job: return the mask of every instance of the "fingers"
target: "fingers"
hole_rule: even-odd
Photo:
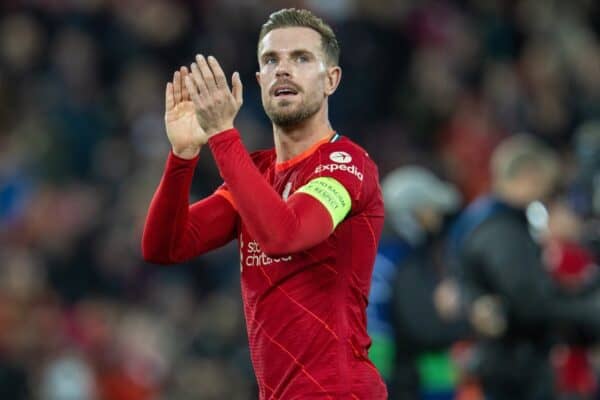
[[[168,82],[166,86],[165,96],[165,100],[166,110],[172,110],[175,105],[174,97],[173,92],[173,84],[172,82]]]
[[[225,89],[230,90],[224,73],[220,65],[217,60],[212,56],[208,56],[208,64],[213,74],[216,85],[219,89]]]
[[[203,55],[200,54],[196,56],[196,63],[203,78],[206,86],[209,92],[212,92],[216,90],[217,86],[214,75],[207,62]]]
[[[184,82],[185,77],[189,74],[186,67],[181,67],[180,69],[174,72],[172,82],[168,82],[167,85],[165,95],[165,101],[167,110],[171,109],[183,101],[190,101],[190,96]]]
[[[197,108],[201,107],[202,102],[194,79],[193,80],[190,74],[186,75],[186,76],[184,84],[185,84],[187,92],[188,92],[191,98],[191,99],[195,106]]]
[[[203,129],[209,134],[220,132],[233,126],[233,121],[243,101],[243,89],[239,73],[234,73],[232,77],[232,90],[229,89],[228,81],[219,63],[214,57],[210,56],[208,60],[201,55],[196,55],[196,62],[192,63],[189,69],[182,67],[175,73],[173,83],[173,95],[175,102],[192,100],[197,117]]]
[[[196,63],[192,63],[191,66],[191,78],[192,78],[196,88],[200,91],[201,94],[208,94],[209,90],[200,71],[198,66]]]
[[[243,101],[243,86],[240,77],[239,72],[235,71],[232,77],[232,94],[238,106],[238,107],[242,105]]]
[[[182,82],[181,88],[182,92],[182,101],[190,101],[191,99],[190,94],[185,83],[186,77],[189,75],[187,67],[183,66],[180,69],[181,80]]]
[[[174,74],[173,80],[174,96],[175,104],[179,104],[182,100],[181,83],[181,76],[179,71],[175,71]]]

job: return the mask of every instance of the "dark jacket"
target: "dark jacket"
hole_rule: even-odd
[[[451,344],[464,337],[468,334],[468,326],[465,320],[445,321],[439,316],[434,304],[434,291],[441,280],[443,267],[435,260],[436,250],[435,240],[430,240],[417,247],[411,255],[405,258],[399,267],[397,275],[393,282],[392,321],[395,335],[396,353],[396,364],[390,387],[390,398],[394,398],[408,400],[421,399],[424,388],[419,371],[418,364],[419,357],[426,353],[438,352],[447,350]]]
[[[458,240],[458,265],[459,275],[464,294],[468,303],[485,294],[499,295],[509,323],[504,339],[518,338],[540,340],[540,332],[545,332],[549,328],[578,325],[587,328],[593,332],[600,332],[600,298],[594,291],[578,297],[563,292],[553,281],[543,265],[540,247],[531,235],[529,225],[524,211],[513,208],[497,199],[490,197],[477,203],[465,211],[465,218],[469,218],[470,213],[481,214],[484,210],[485,217],[471,227],[464,229],[464,237]]]
[[[480,350],[477,368],[484,385],[505,394],[495,394],[496,398],[551,398],[531,392],[544,387],[550,393],[551,389],[549,359],[549,351],[554,338],[562,329],[577,327],[586,330],[597,337],[600,332],[600,298],[594,291],[578,296],[562,292],[544,268],[540,247],[533,237],[524,210],[515,209],[492,196],[477,201],[466,210],[453,229],[452,240],[456,271],[467,307],[482,295],[497,295],[502,304],[501,311],[507,321],[507,329],[501,337],[492,339],[482,339],[479,343]]]

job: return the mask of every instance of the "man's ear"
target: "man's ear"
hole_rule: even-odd
[[[342,72],[341,67],[337,66],[327,68],[327,78],[325,90],[325,94],[328,96],[332,95],[337,89],[341,80]]]
[[[255,74],[257,82],[258,82],[258,83],[260,87],[261,82],[260,81],[260,72],[256,72]]]

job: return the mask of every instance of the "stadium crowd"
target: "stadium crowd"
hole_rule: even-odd
[[[550,257],[548,273],[571,283],[597,273],[594,261],[600,254],[600,3],[593,0],[513,0],[409,1],[379,0],[293,1],[273,0],[179,1],[159,0],[10,0],[0,3],[0,399],[40,399],[46,400],[255,399],[257,395],[248,353],[239,293],[239,254],[234,243],[182,266],[159,267],[142,262],[140,240],[148,203],[159,180],[169,148],[164,129],[164,85],[176,68],[189,64],[198,51],[217,56],[227,72],[238,70],[245,85],[245,101],[236,122],[249,149],[271,147],[272,139],[255,80],[257,36],[261,25],[272,10],[290,6],[309,8],[333,25],[341,45],[342,84],[330,103],[334,129],[365,147],[379,166],[381,178],[398,167],[417,164],[454,185],[464,206],[490,189],[490,156],[500,141],[516,133],[528,132],[558,152],[562,177],[560,189],[561,206],[550,209],[549,221],[576,248],[560,259]],[[586,373],[564,373],[565,357],[552,353],[557,375],[556,389],[576,400],[598,398],[597,381],[600,363],[586,348],[582,355]],[[452,396],[474,399],[482,398],[471,384],[467,357],[470,332],[458,337],[446,364],[452,394],[457,386],[469,387]],[[192,191],[195,200],[212,192],[221,180],[208,152],[203,152]],[[438,272],[447,269],[442,250],[436,248]],[[388,229],[382,243],[393,243],[394,229]],[[450,225],[461,209],[452,209],[446,219]]]

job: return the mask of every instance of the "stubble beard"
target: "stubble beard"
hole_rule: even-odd
[[[290,111],[286,110],[286,105],[270,105],[269,107],[265,107],[265,111],[272,122],[274,124],[281,127],[289,127],[297,125],[308,119],[317,113],[321,107],[320,102],[307,103],[309,104],[302,103],[295,109]]]

